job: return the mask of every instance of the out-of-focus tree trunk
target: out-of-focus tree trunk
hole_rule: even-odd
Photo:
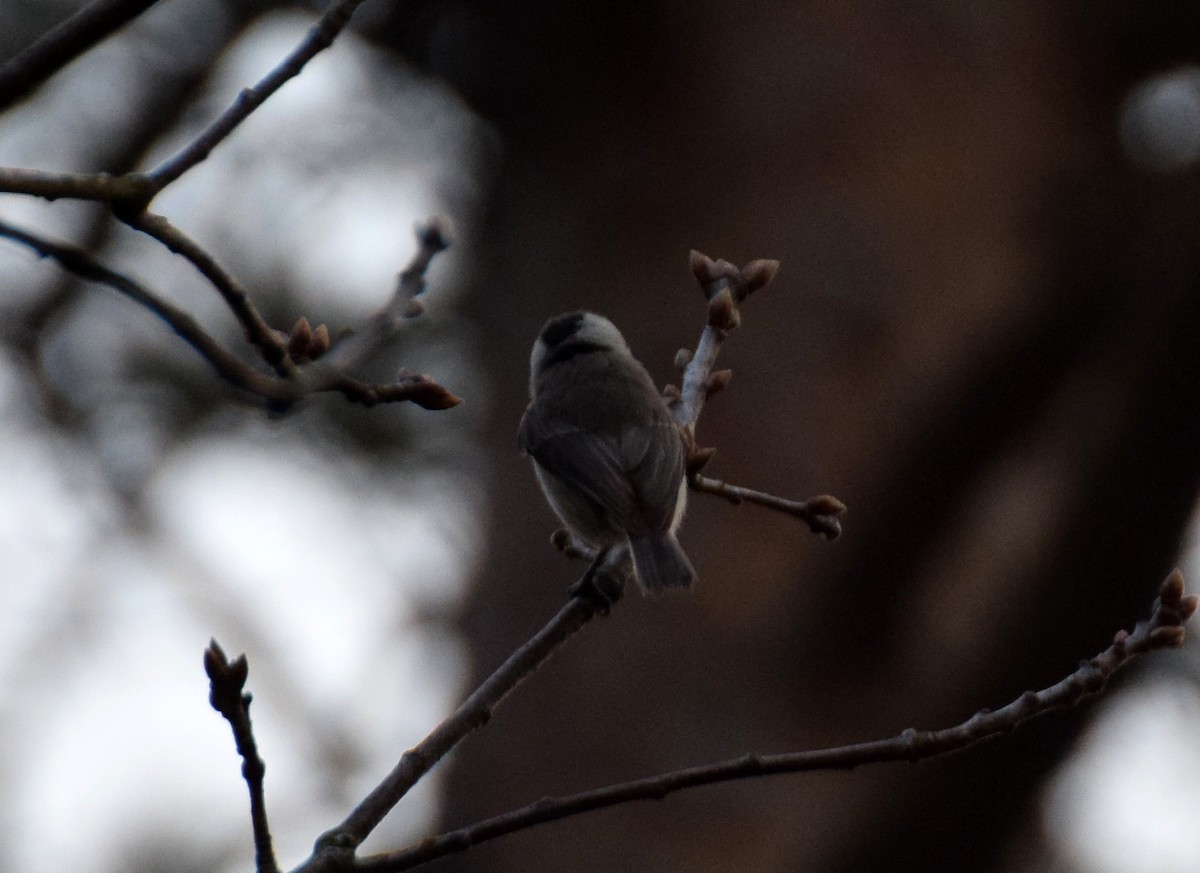
[[[765,512],[694,496],[682,539],[702,577],[697,595],[646,602],[632,594],[545,667],[451,760],[445,822],[456,826],[536,799],[722,757],[839,744],[949,723],[1057,678],[1144,610],[1173,559],[1199,476],[1200,192],[1195,175],[1156,179],[1131,170],[1116,148],[1117,105],[1132,83],[1176,60],[1177,33],[1196,33],[1190,4],[918,4],[484,4],[442,17],[454,38],[479,37],[469,61],[429,51],[428,65],[452,76],[499,128],[506,150],[484,274],[472,304],[492,377],[492,549],[465,621],[478,676],[484,675],[555,610],[578,572],[546,543],[554,524],[513,438],[525,395],[527,350],[545,317],[573,307],[597,308],[614,319],[659,381],[668,381],[674,349],[694,342],[702,324],[701,299],[685,269],[688,247],[733,260],[780,257],[784,271],[767,292],[751,301],[722,361],[736,377],[701,419],[701,442],[719,447],[714,475],[795,497],[831,491],[850,505],[844,538],[832,546]],[[1037,791],[1086,716],[1086,709],[1046,721],[979,750],[918,766],[743,782],[590,815],[503,839],[437,865],[438,870],[990,870],[1003,864],[1012,834],[1035,818]]]

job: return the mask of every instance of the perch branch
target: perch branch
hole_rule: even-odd
[[[319,870],[345,869],[346,860],[407,792],[447,753],[464,738],[488,722],[494,709],[529,675],[597,614],[597,606],[584,596],[575,596],[539,631],[519,648],[448,717],[417,745],[404,753],[395,767],[375,789],[339,825],[319,837],[312,857],[298,869],[310,873]]]
[[[1162,584],[1149,619],[1139,622],[1132,632],[1119,631],[1110,646],[1057,683],[1039,691],[1028,691],[998,711],[982,710],[957,726],[921,732],[910,728],[891,738],[828,749],[771,755],[748,755],[712,764],[690,768],[560,798],[545,798],[525,807],[426,840],[406,850],[367,857],[355,864],[355,873],[396,873],[512,832],[581,813],[632,801],[660,800],[679,790],[760,776],[825,770],[848,770],[865,764],[904,761],[913,762],[963,749],[1006,732],[1051,711],[1072,706],[1102,690],[1110,676],[1138,656],[1156,649],[1181,647],[1184,639],[1184,623],[1197,610],[1198,595],[1185,595],[1183,575],[1175,569]]]
[[[733,375],[729,370],[714,371],[715,361],[728,334],[741,325],[740,305],[753,293],[769,284],[779,272],[779,261],[758,259],[740,268],[724,259],[715,261],[694,249],[690,254],[690,267],[708,302],[708,319],[695,351],[680,349],[675,362],[683,371],[682,385],[678,389],[668,386],[667,393],[674,414],[683,431],[687,452],[687,476],[690,489],[721,496],[733,503],[752,502],[804,520],[813,532],[832,540],[841,534],[841,525],[837,516],[845,511],[845,505],[834,497],[822,495],[803,502],[793,501],[701,476],[700,471],[715,454],[716,449],[699,447],[696,442],[695,427],[707,399],[725,388]]]
[[[707,398],[728,380],[728,374],[718,378],[719,386],[710,381],[714,375],[713,368],[721,347],[729,332],[740,325],[741,319],[738,305],[754,292],[769,283],[778,272],[780,262],[773,260],[754,260],[741,269],[724,260],[715,261],[694,250],[690,254],[690,267],[708,302],[708,318],[695,353],[688,355],[679,396],[674,399],[672,405],[675,417],[693,442],[695,426]]]
[[[250,721],[249,708],[252,698],[250,693],[243,690],[248,676],[248,662],[243,654],[231,662],[216,641],[212,640],[204,655],[204,667],[210,681],[210,703],[229,723],[233,732],[236,748],[243,761],[242,773],[249,791],[256,858],[256,870],[260,873],[278,873],[279,869],[274,853],[266,811],[264,786],[265,764],[259,756]]]
[[[29,94],[60,69],[155,4],[159,0],[95,0],[54,27],[0,66],[0,112],[15,104]]]

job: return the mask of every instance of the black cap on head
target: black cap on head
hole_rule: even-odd
[[[548,349],[553,349],[567,340],[577,332],[583,322],[585,313],[578,311],[557,316],[549,320],[543,328],[540,337]]]

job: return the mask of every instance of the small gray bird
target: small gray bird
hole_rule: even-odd
[[[531,352],[530,403],[521,421],[518,438],[520,449],[532,457],[537,478],[553,510],[576,538],[597,550],[629,545],[637,578],[644,592],[657,593],[669,588],[691,588],[697,575],[674,535],[685,509],[684,448],[679,428],[645,368],[633,356],[621,333],[609,320],[589,312],[570,312],[547,321]]]

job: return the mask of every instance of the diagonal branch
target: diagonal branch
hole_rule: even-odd
[[[156,194],[206,158],[211,151],[285,83],[299,74],[310,60],[333,43],[338,34],[346,27],[353,13],[364,0],[336,0],[309,30],[304,40],[279,64],[254,86],[243,89],[232,104],[200,134],[179,151],[146,174]]]
[[[265,322],[250,299],[246,290],[206,250],[163,217],[149,212],[143,212],[136,215],[124,216],[123,220],[130,226],[156,239],[172,252],[180,255],[193,264],[209,281],[225,301],[245,331],[247,339],[260,351],[264,360],[282,377],[293,378],[297,375],[297,367],[288,354],[286,343]]]
[[[426,738],[405,753],[392,771],[350,814],[343,822],[319,838],[312,857],[298,870],[338,869],[403,796],[446,754],[461,740],[488,722],[494,709],[529,675],[597,614],[596,606],[585,597],[575,596],[539,631],[515,652],[459,706],[457,710],[434,729]]]
[[[914,762],[966,748],[1009,731],[1048,712],[1072,706],[1103,689],[1109,677],[1138,656],[1157,649],[1182,646],[1185,622],[1197,610],[1198,595],[1185,595],[1183,575],[1175,569],[1163,583],[1149,619],[1138,623],[1132,633],[1119,630],[1109,648],[1084,663],[1066,678],[1038,692],[1028,691],[997,711],[982,710],[954,727],[928,731],[907,730],[891,738],[828,749],[771,755],[748,755],[712,764],[690,768],[560,798],[545,798],[525,807],[430,839],[406,850],[363,858],[355,867],[356,873],[397,873],[509,833],[581,813],[633,801],[660,800],[679,790],[748,778],[822,770],[848,770],[865,764],[903,761]]]
[[[236,386],[260,395],[270,393],[272,380],[248,367],[246,363],[227,350],[202,328],[190,314],[130,278],[103,265],[82,249],[49,240],[0,220],[0,235],[26,246],[42,256],[51,258],[72,274],[110,287],[149,310],[160,318],[210,363],[220,376]]]
[[[451,245],[451,234],[446,219],[434,218],[416,228],[418,248],[409,263],[399,275],[394,293],[385,306],[367,321],[361,329],[345,337],[329,352],[325,359],[343,369],[356,368],[397,330],[405,320],[416,317],[424,312],[424,306],[419,298],[426,288],[425,275],[434,257]]]
[[[31,93],[53,74],[154,5],[159,0],[95,0],[55,27],[54,27],[0,66],[0,113]]]

